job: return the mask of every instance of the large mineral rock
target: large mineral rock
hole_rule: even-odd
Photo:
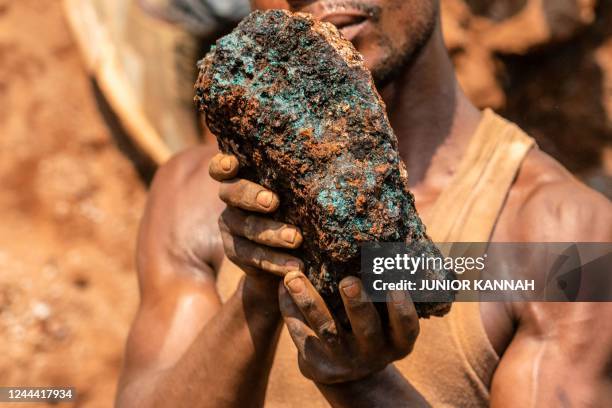
[[[305,261],[308,276],[333,309],[338,308],[337,283],[343,276],[360,274],[360,244],[366,242],[393,242],[402,241],[419,243],[425,255],[439,256],[439,252],[426,235],[424,227],[415,210],[413,197],[408,190],[406,172],[397,150],[397,141],[385,113],[385,107],[359,54],[348,41],[344,40],[333,25],[314,21],[309,15],[274,10],[252,13],[229,35],[221,39],[200,64],[200,75],[196,84],[196,101],[218,141],[221,150],[236,155],[241,163],[241,175],[279,193],[282,205],[276,218],[302,227],[304,242],[298,254]],[[450,309],[450,303],[417,303],[419,316],[442,315]],[[452,277],[452,271],[428,271],[428,279],[447,279]]]

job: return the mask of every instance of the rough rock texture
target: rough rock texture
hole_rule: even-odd
[[[283,205],[277,218],[301,226],[305,240],[299,254],[307,266],[308,276],[333,308],[338,305],[337,282],[344,276],[356,274],[360,268],[360,242],[423,242],[423,254],[440,255],[425,233],[425,229],[415,210],[413,197],[408,190],[406,173],[397,150],[397,140],[386,117],[384,105],[360,56],[349,42],[341,38],[334,26],[313,21],[308,15],[277,11],[251,13],[233,33],[219,40],[216,46],[200,64],[200,76],[196,84],[196,101],[210,128],[217,136],[221,150],[238,156],[242,166],[242,175],[279,193]],[[420,316],[441,315],[450,309],[450,303],[421,303],[416,306]],[[447,279],[450,271],[429,271],[429,279]]]

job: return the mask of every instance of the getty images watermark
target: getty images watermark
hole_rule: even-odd
[[[432,255],[418,244],[382,243],[371,243],[362,246],[362,278],[366,291],[374,301],[386,301],[388,291],[399,290],[409,291],[414,301],[449,301],[449,292],[453,292],[457,301],[612,301],[612,243],[450,243],[436,244],[441,253]],[[431,276],[446,276],[446,279],[431,279]]]

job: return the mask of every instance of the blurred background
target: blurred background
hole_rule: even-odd
[[[172,110],[162,91],[156,102],[131,116],[131,104],[153,100],[147,92],[164,87],[161,82],[141,81],[133,99],[113,96],[112,75],[99,70],[104,40],[123,41],[121,35],[79,37],[78,17],[71,14],[87,0],[0,0],[0,249],[0,385],[76,386],[79,396],[74,406],[111,407],[128,327],[137,305],[138,293],[133,260],[138,221],[146,199],[147,184],[158,162],[185,145],[196,142],[198,132],[190,102],[194,57],[201,57],[216,34],[229,28],[245,8],[228,8],[218,1],[204,9],[190,10],[188,2],[169,11],[162,0],[143,2],[152,14],[161,10],[168,27],[179,29],[181,60],[187,74],[168,86],[168,97],[179,101],[174,115],[157,124],[159,110]],[[494,108],[536,137],[542,149],[553,155],[582,180],[611,198],[612,194],[612,1],[603,0],[442,0],[445,36],[463,86],[477,106]],[[162,145],[148,138],[144,145],[133,141],[134,128],[165,141]],[[151,38],[144,24],[125,24],[136,37]],[[211,14],[210,30],[202,30],[206,16]],[[164,67],[163,55],[151,65]],[[202,13],[196,25],[191,20],[195,12]],[[148,73],[146,63],[135,71]],[[141,41],[137,51],[148,47]],[[197,35],[197,42],[184,40]]]

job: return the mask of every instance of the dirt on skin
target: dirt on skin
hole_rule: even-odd
[[[112,407],[123,347],[130,321],[137,305],[138,294],[133,260],[137,224],[145,202],[145,188],[129,161],[119,150],[96,102],[95,93],[67,27],[58,0],[0,0],[0,186],[0,386],[75,386],[78,394],[76,402],[60,406]]]

